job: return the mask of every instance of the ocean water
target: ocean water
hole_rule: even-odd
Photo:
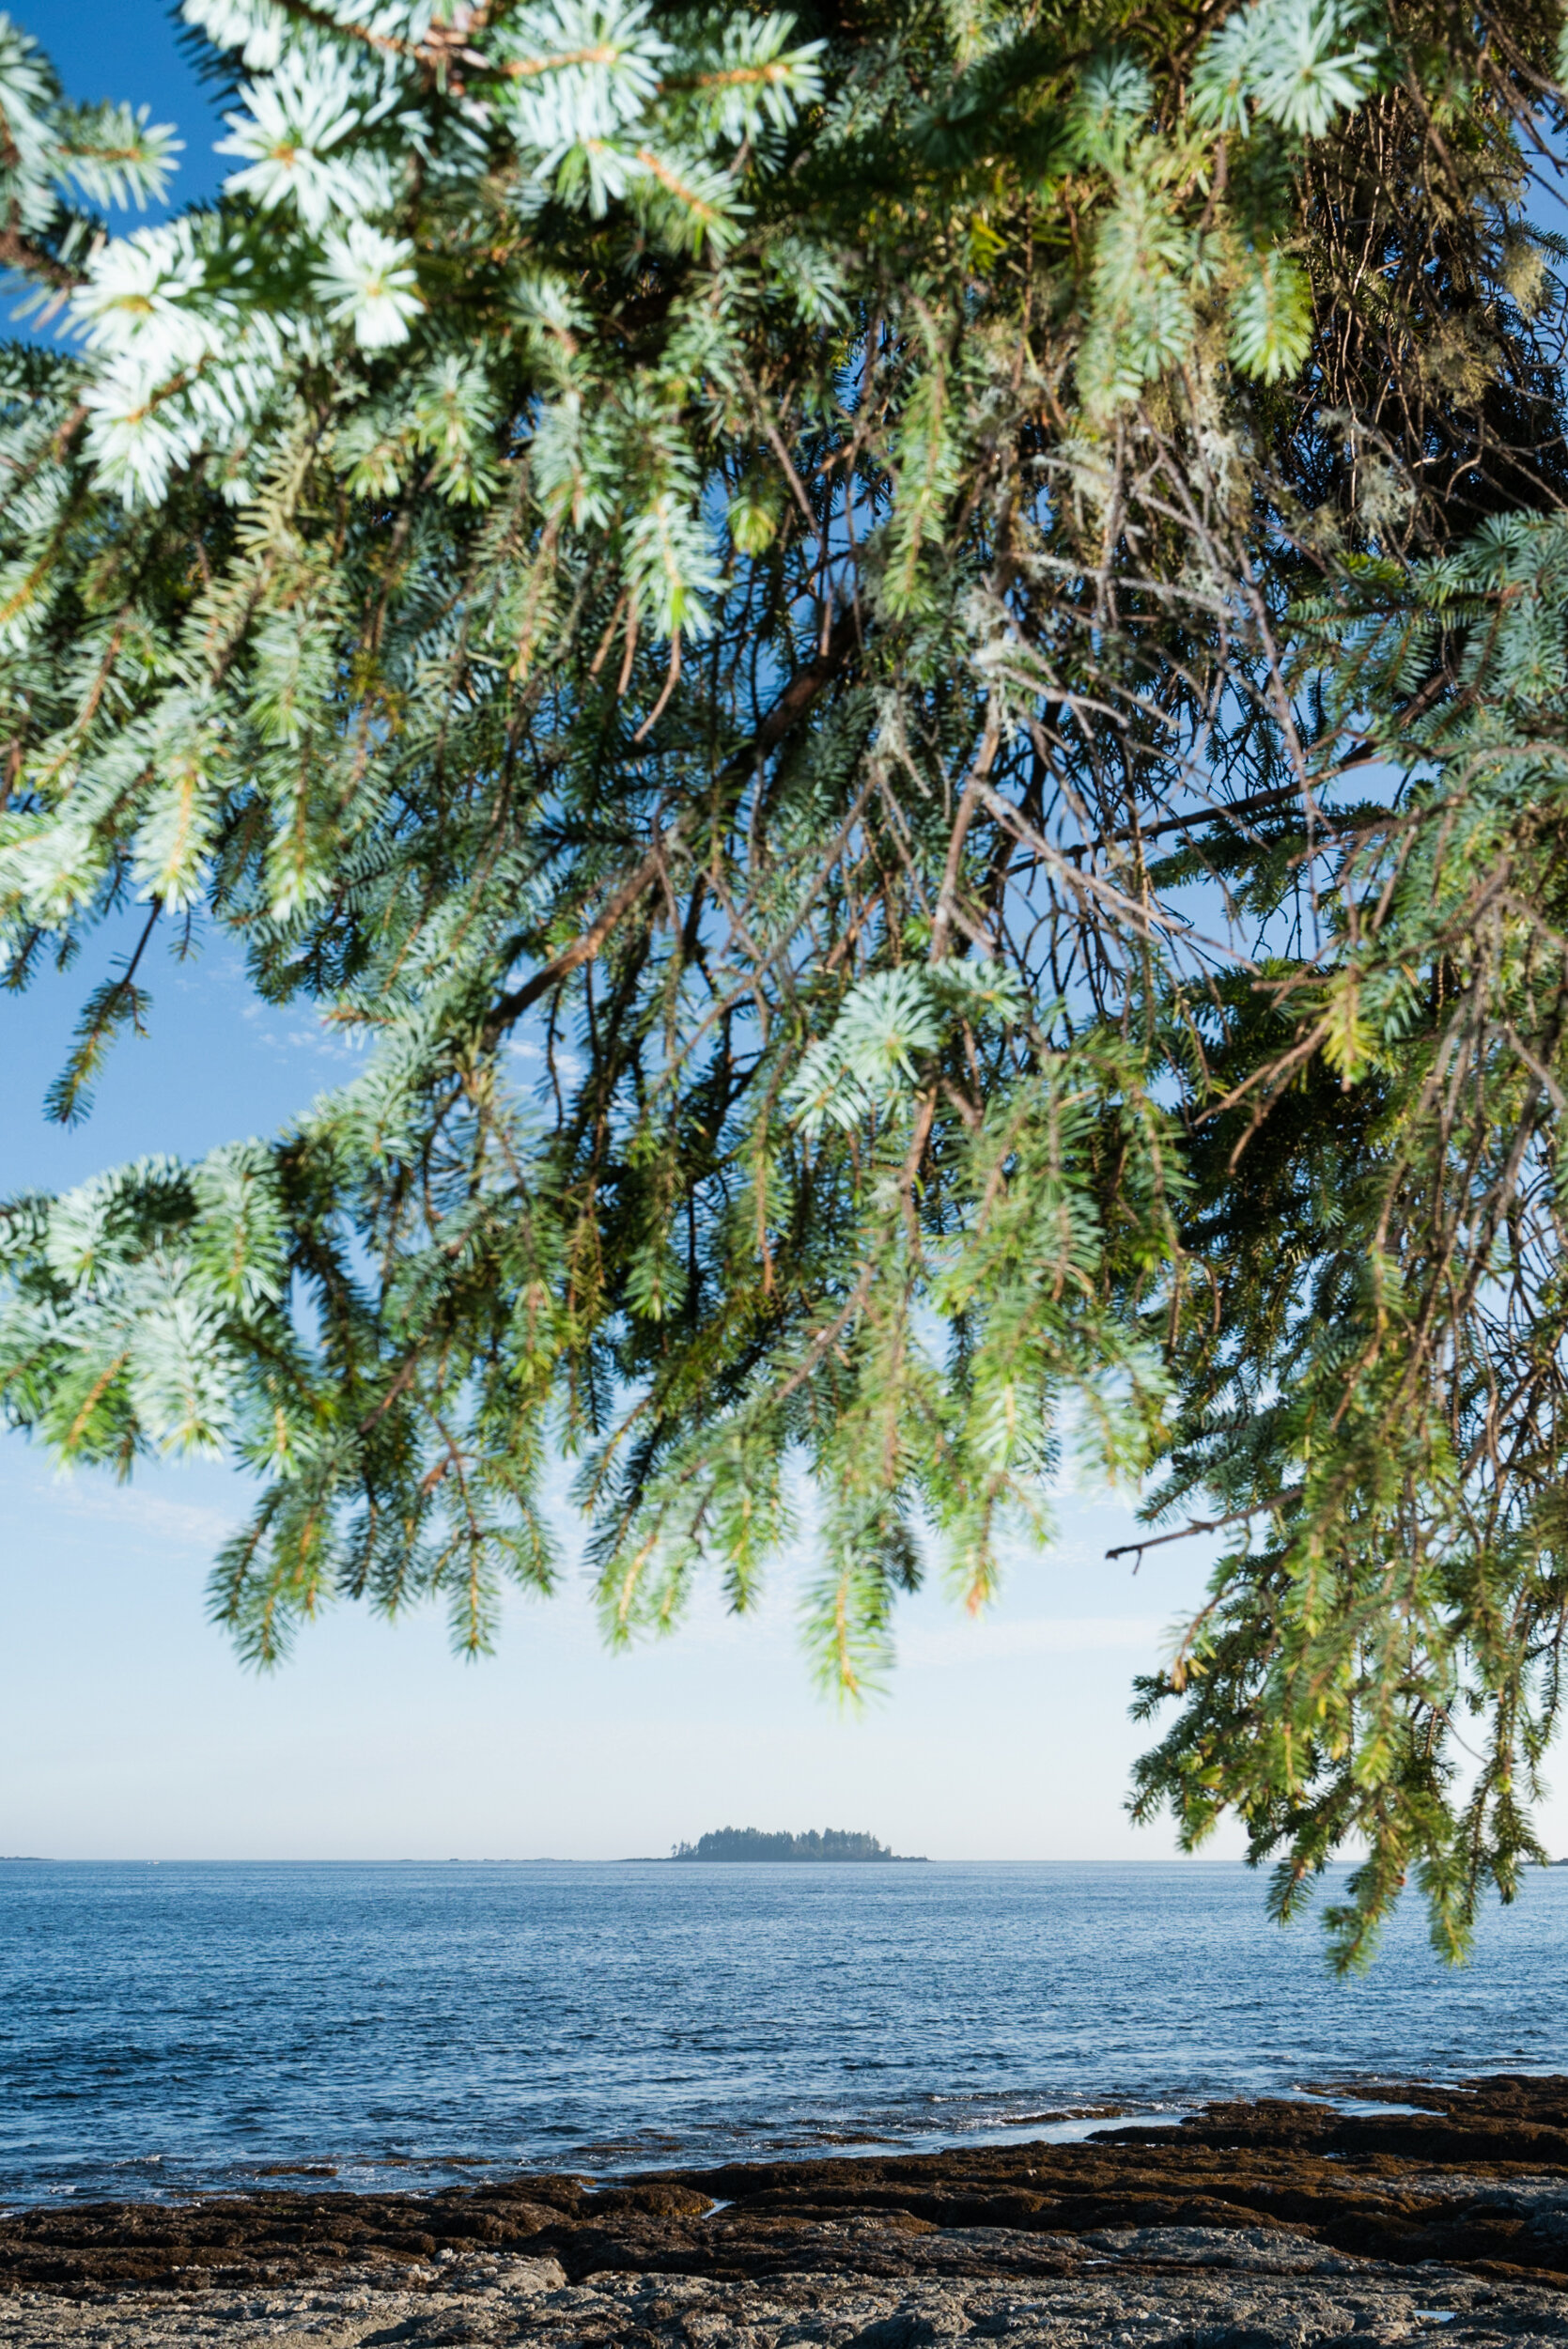
[[[1346,1984],[1327,1976],[1317,1929],[1270,1926],[1258,1876],[1227,1865],[94,1865],[0,1864],[0,2199],[170,2194],[330,2167],[339,2186],[430,2186],[497,2170],[552,2167],[589,2174],[780,2153],[928,2148],[968,2139],[1079,2136],[1105,2123],[1086,2107],[1171,2118],[1210,2096],[1331,2089],[1351,2097],[1361,2081],[1568,2069],[1568,1870],[1534,1874],[1519,1905],[1484,1917],[1475,1964],[1451,1973],[1432,1956],[1413,1906],[1395,1923],[1375,1970]]]

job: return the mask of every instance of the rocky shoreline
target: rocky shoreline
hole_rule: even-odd
[[[1326,2341],[1405,2341],[1431,2331],[1472,2349],[1568,2341],[1568,2080],[1499,2077],[1452,2088],[1380,2083],[1361,2095],[1383,2108],[1352,2114],[1320,2103],[1214,2104],[1176,2127],[1107,2126],[1082,2143],[965,2147],[925,2156],[782,2161],[645,2175],[598,2190],[582,2177],[530,2174],[424,2196],[268,2189],[182,2203],[55,2204],[0,2212],[0,2343],[28,2349],[269,2343],[275,2349],[427,2349],[459,2341],[534,2349],[904,2349],[961,2339],[1122,2349],[1304,2349]]]

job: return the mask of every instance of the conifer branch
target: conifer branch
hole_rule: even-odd
[[[16,988],[134,901],[233,941],[260,994],[366,1041],[351,1075],[276,1139],[132,1164],[0,1212],[0,1395],[16,1425],[120,1473],[152,1452],[226,1453],[269,1480],[212,1598],[248,1661],[271,1663],[334,1595],[391,1611],[438,1599],[468,1652],[488,1645],[504,1580],[549,1588],[548,1440],[577,1448],[608,1635],[666,1631],[703,1573],[746,1606],[809,1483],[823,1533],[811,1653],[838,1688],[874,1688],[928,1536],[983,1604],[1010,1540],[1048,1540],[1051,1478],[1069,1428],[1172,1526],[1111,1554],[1277,1519],[1228,1547],[1174,1662],[1140,1684],[1157,1735],[1133,1795],[1193,1843],[1234,1810],[1285,1912],[1347,1839],[1368,1855],[1332,1931],[1350,1964],[1412,1871],[1452,1954],[1488,1885],[1509,1897],[1534,1845],[1523,1799],[1560,1721],[1568,1376],[1561,1157],[1568,1060],[1568,468],[1558,256],[1516,208],[1563,59],[1556,0],[1519,0],[1506,27],[1398,0],[1373,42],[1352,0],[1254,0],[1196,26],[1173,60],[1135,10],[1014,39],[893,1],[873,24],[568,0],[414,23],[292,0],[184,0],[240,85],[222,201],[100,233],[99,215],[163,197],[177,141],[129,106],[74,107],[31,40],[0,25],[0,257],[70,336],[0,356],[0,962]],[[149,926],[88,1000],[51,1107],[77,1117],[116,1036],[146,1022]],[[1483,1758],[1457,1795],[1463,1692],[1487,1708]]]

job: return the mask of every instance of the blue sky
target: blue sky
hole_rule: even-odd
[[[348,1608],[330,1617],[273,1677],[244,1674],[203,1616],[203,1582],[213,1548],[248,1505],[244,1483],[212,1464],[156,1469],[125,1489],[93,1474],[59,1479],[42,1454],[0,1437],[0,1851],[83,1857],[608,1857],[656,1851],[718,1825],[867,1827],[905,1849],[948,1858],[1165,1858],[1170,1829],[1132,1830],[1122,1812],[1129,1765],[1142,1739],[1126,1719],[1130,1677],[1157,1658],[1165,1627],[1200,1596],[1206,1560],[1198,1545],[1157,1551],[1137,1578],[1102,1553],[1135,1531],[1126,1506],[1084,1495],[1063,1498],[1060,1541],[1048,1554],[1018,1558],[995,1614],[971,1624],[931,1590],[908,1605],[901,1626],[902,1663],[889,1699],[848,1719],[815,1696],[796,1645],[792,1563],[784,1562],[760,1619],[737,1625],[709,1603],[673,1642],[613,1658],[599,1646],[575,1570],[555,1602],[515,1601],[497,1657],[471,1666],[451,1658],[441,1620],[427,1614],[392,1627]],[[67,1047],[77,1005],[117,943],[102,937],[68,979],[47,974],[24,1000],[0,998],[0,1191],[68,1186],[108,1163],[155,1149],[194,1154],[234,1135],[271,1132],[347,1066],[310,1016],[261,1006],[221,938],[191,964],[153,963],[151,1034],[120,1046],[89,1124],[69,1134],[44,1122],[41,1099]],[[177,194],[207,194],[218,183],[213,107],[179,54],[170,20],[147,0],[48,0],[20,13],[80,99],[124,95],[178,123],[188,143]],[[1548,1816],[1552,1847],[1568,1851],[1567,1804]],[[572,1556],[579,1530],[563,1506],[562,1539]],[[1233,1833],[1210,1856],[1238,1851]]]

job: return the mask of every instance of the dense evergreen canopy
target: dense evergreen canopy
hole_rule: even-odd
[[[646,0],[184,0],[232,106],[223,201],[109,237],[92,209],[163,187],[170,138],[124,109],[73,110],[22,32],[0,34],[4,261],[69,334],[0,358],[0,926],[13,986],[135,909],[142,943],[96,975],[52,1111],[78,1118],[116,1034],[145,1020],[156,941],[236,940],[263,997],[308,1002],[369,1040],[361,1073],[277,1138],[129,1166],[0,1215],[0,1373],[9,1416],[70,1459],[218,1450],[261,1480],[256,1517],[218,1563],[214,1606],[257,1661],[330,1597],[444,1598],[463,1645],[488,1643],[503,1582],[552,1583],[539,1476],[552,1447],[575,1455],[612,1636],[671,1624],[705,1564],[742,1609],[809,1486],[821,1571],[810,1634],[824,1676],[848,1691],[874,1681],[928,1548],[970,1604],[985,1602],[1006,1538],[1048,1532],[1045,1494],[1063,1445],[1150,1480],[1150,1522],[1228,1532],[1208,1606],[1140,1702],[1162,1724],[1136,1793],[1196,1841],[1229,1806],[1289,1908],[1347,1838],[1364,1846],[1336,1946],[1353,1959],[1412,1870],[1444,1948],[1463,1947],[1480,1887],[1514,1888],[1558,1701],[1567,1533],[1559,1120],[1568,1081],[1568,563],[1558,244],[1531,222],[1562,126],[1559,10],[1542,0],[804,0],[794,15]]]
[[[868,1832],[830,1828],[801,1833],[727,1828],[704,1833],[695,1844],[682,1841],[671,1853],[672,1859],[682,1862],[889,1862],[903,1858]]]

